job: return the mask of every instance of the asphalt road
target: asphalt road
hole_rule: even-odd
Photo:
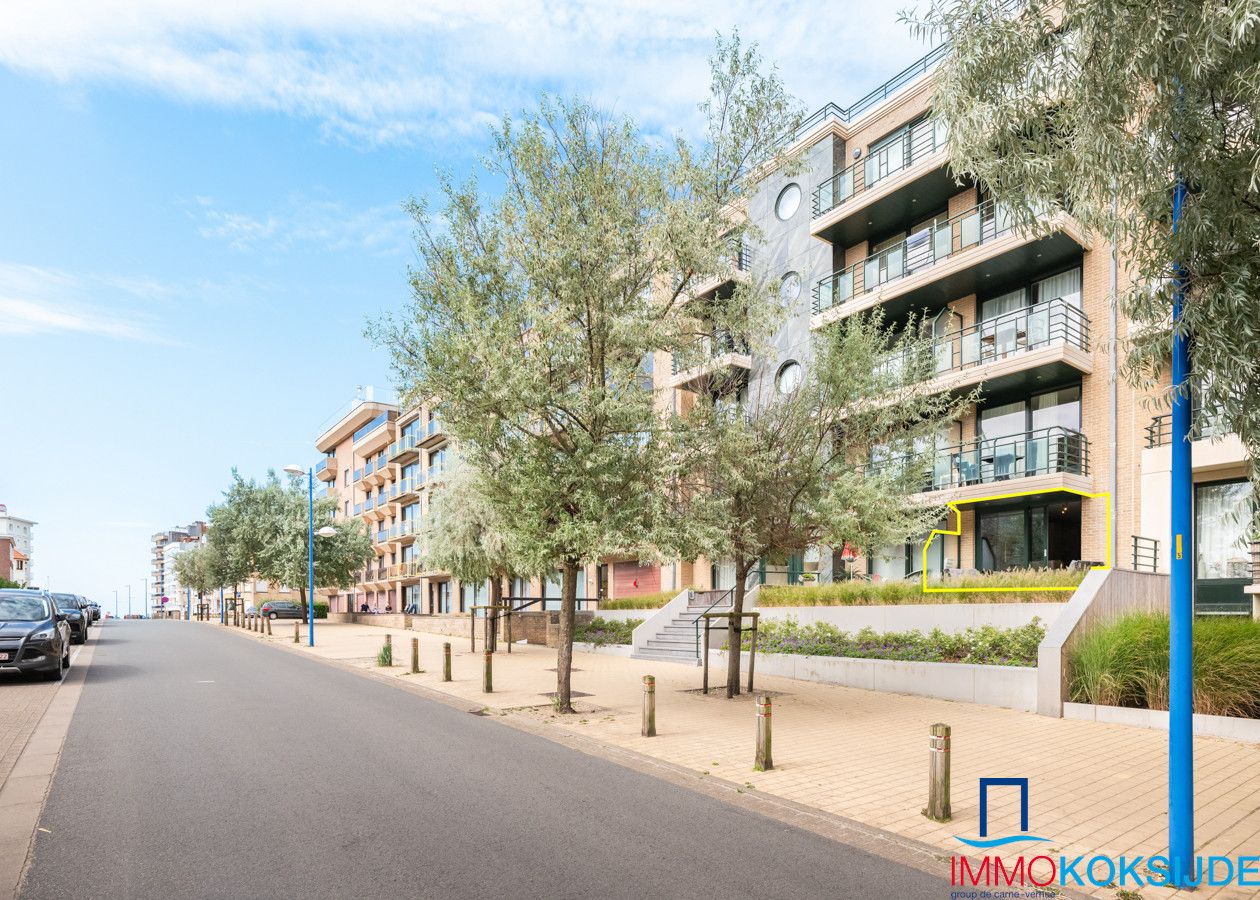
[[[278,897],[571,898],[947,898],[946,881],[494,722],[336,668],[210,628],[182,622],[113,622],[103,630],[45,807],[32,867],[20,896],[26,900],[82,898]]]

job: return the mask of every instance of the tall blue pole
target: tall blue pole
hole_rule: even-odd
[[[1174,265],[1172,377],[1171,489],[1171,532],[1173,541],[1171,565],[1170,604],[1169,783],[1169,851],[1175,883],[1183,884],[1194,879],[1194,832],[1192,662],[1193,602],[1193,508],[1191,442],[1191,399],[1188,388],[1191,369],[1189,338],[1180,328],[1184,299],[1184,270],[1179,262]],[[1173,196],[1173,232],[1178,232],[1187,186],[1179,180]]]
[[[308,646],[314,647],[314,606],[315,602],[314,593],[313,564],[313,467],[308,470],[308,613]]]
[[[222,587],[220,589],[220,608],[221,624],[226,624],[226,614],[224,604],[224,591]]]

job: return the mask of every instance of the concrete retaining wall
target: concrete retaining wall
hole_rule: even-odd
[[[972,603],[796,607],[758,607],[763,622],[793,619],[803,625],[824,622],[851,633],[868,627],[878,632],[931,631],[937,628],[946,633],[957,633],[989,625],[999,628],[1012,628],[1029,624],[1035,617],[1048,628],[1068,605],[1065,597],[1064,602],[1033,603]]]
[[[1037,691],[1037,672],[1034,668],[927,662],[910,662],[887,660],[757,653],[756,675],[772,675],[863,689],[937,698],[1028,711],[1036,709]],[[709,666],[723,672],[726,661],[726,651],[712,651]],[[747,672],[749,653],[743,653],[743,672]]]
[[[1129,708],[1065,702],[1063,706],[1063,717],[1162,730],[1168,730],[1169,715],[1167,711]],[[1260,744],[1260,720],[1197,714],[1193,715],[1193,730],[1196,735],[1218,737],[1244,742]]]

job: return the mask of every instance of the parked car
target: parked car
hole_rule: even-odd
[[[95,622],[100,620],[102,615],[102,610],[98,603],[94,601],[87,601],[91,612],[91,621]]]
[[[88,629],[90,625],[90,614],[81,605],[81,599],[76,595],[64,593],[53,593],[51,596],[57,609],[65,614],[70,630],[72,643],[81,644],[86,641]]]
[[[39,673],[49,680],[60,680],[69,667],[71,636],[66,613],[60,611],[51,595],[43,590],[21,589],[2,589],[0,593],[0,669]]]
[[[273,620],[284,618],[302,619],[306,616],[303,607],[292,601],[275,600],[265,602],[261,607],[261,614]]]

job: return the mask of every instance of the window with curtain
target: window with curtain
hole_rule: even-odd
[[[1252,491],[1250,482],[1244,481],[1200,485],[1196,487],[1196,577],[1200,579],[1243,579],[1251,577],[1247,526],[1250,522]]]
[[[1033,286],[1033,303],[1043,303],[1059,299],[1078,309],[1081,309],[1081,271],[1078,267],[1067,271],[1035,282]]]

